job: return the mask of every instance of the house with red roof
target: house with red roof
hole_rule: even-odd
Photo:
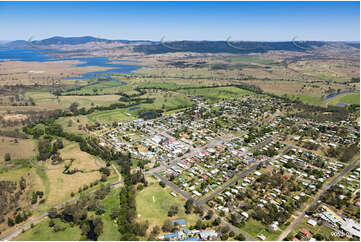
[[[310,235],[309,231],[303,228],[303,229],[300,230],[300,231],[304,236],[308,237]]]

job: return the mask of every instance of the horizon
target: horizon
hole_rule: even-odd
[[[32,40],[20,39],[10,40],[0,39],[0,42],[7,43],[17,41],[24,41],[28,42],[35,41],[40,41],[55,38],[84,38],[89,37],[107,40],[112,41],[135,41],[133,42],[140,41],[160,42],[160,40],[139,39],[135,40],[123,39],[109,39],[92,36],[88,35],[89,36],[51,36],[46,38],[40,39],[30,39]],[[236,40],[229,40],[229,42],[300,42],[298,41],[305,42],[346,42],[350,43],[351,42],[355,42],[360,43],[360,40],[311,40],[313,39],[307,40],[297,40],[299,39],[292,40],[294,39],[286,40],[238,40],[234,39]],[[195,42],[207,41],[214,42],[227,41],[227,39],[212,40],[204,39],[181,39],[177,40],[166,40],[163,42],[180,42],[184,41]]]
[[[4,41],[25,40],[33,39],[40,40],[58,36],[66,37],[89,36],[113,40],[143,40],[158,41],[165,36],[164,41],[223,41],[232,36],[231,41],[265,41],[270,42],[291,41],[297,36],[296,41],[360,41],[360,2],[215,2],[0,2],[0,15],[3,21],[0,22],[0,27],[5,34]]]

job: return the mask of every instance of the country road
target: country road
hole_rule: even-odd
[[[322,188],[318,195],[314,198],[313,202],[303,210],[301,214],[287,227],[287,229],[282,232],[278,239],[278,241],[280,241],[284,239],[295,227],[304,217],[307,210],[308,210],[318,203],[318,202],[324,193],[343,178],[353,167],[359,164],[360,159],[359,158],[353,162],[346,167],[339,175],[326,185]]]

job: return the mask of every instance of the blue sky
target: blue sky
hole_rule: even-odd
[[[231,35],[231,40],[262,40],[267,41],[290,40],[296,36],[298,40],[344,40],[348,41],[360,39],[360,7],[359,2],[225,2],[221,3],[217,2],[75,2],[0,2],[0,40],[32,39],[42,39],[54,36],[92,36],[111,39],[133,39],[160,40],[163,35],[166,41],[171,40],[224,40]]]

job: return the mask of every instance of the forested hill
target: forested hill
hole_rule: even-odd
[[[286,41],[288,42],[256,42],[246,41],[238,42],[216,41],[174,41],[172,42],[167,42],[155,43],[151,45],[139,45],[134,47],[133,50],[136,52],[142,52],[146,54],[160,54],[170,52],[185,52],[208,53],[261,53],[273,50],[278,51],[292,51],[303,52],[307,50],[311,49],[315,47],[321,47],[328,42],[313,41],[299,42]]]

